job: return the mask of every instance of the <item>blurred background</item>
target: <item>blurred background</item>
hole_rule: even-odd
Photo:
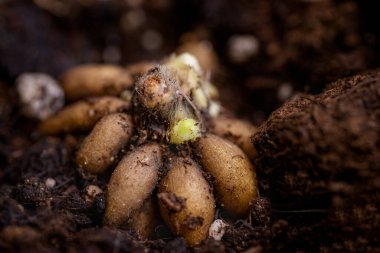
[[[233,1],[221,0],[210,1],[192,0],[20,0],[0,0],[0,78],[3,88],[12,86],[17,76],[24,72],[44,72],[57,77],[70,67],[84,63],[95,62],[125,65],[144,60],[158,60],[173,52],[185,43],[200,42],[205,43],[216,51],[219,64],[217,69],[212,70],[213,79],[228,92],[222,92],[222,99],[231,101],[231,97],[238,98],[227,104],[231,109],[259,125],[272,111],[297,92],[319,93],[329,82],[341,77],[379,66],[379,17],[370,1],[340,0],[237,0]]]

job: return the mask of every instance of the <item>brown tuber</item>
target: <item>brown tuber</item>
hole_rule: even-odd
[[[150,144],[146,144],[125,155],[123,159],[119,163],[112,175],[108,185],[107,198],[107,204],[105,214],[105,223],[109,225],[116,226],[120,225],[129,219],[133,211],[134,211],[142,206],[144,201],[150,196],[157,182],[159,169],[161,165],[161,154],[160,145],[152,143]]]
[[[133,212],[128,222],[129,226],[137,233],[140,238],[145,239],[149,239],[154,233],[155,228],[158,224],[159,219],[157,211],[157,202],[156,204],[152,197],[148,197],[150,198],[146,199],[141,207]]]
[[[111,114],[104,117],[97,123],[91,133],[86,137],[77,153],[77,165],[89,172],[94,174],[101,173],[116,161],[119,152],[127,143],[132,135],[133,127],[133,123],[131,118],[129,115],[122,113],[114,113],[116,114]]]
[[[257,193],[256,178],[255,171],[249,159],[240,148],[231,142],[214,135],[209,134],[197,140],[197,150],[201,159],[202,166],[206,171],[211,173],[215,180],[214,184],[215,188],[215,194],[222,206],[234,216],[242,217],[248,214],[251,200],[256,197]]]
[[[189,159],[173,158],[168,166],[169,170],[167,174],[161,181],[158,195],[159,199],[160,212],[165,222],[176,235],[183,236],[190,246],[194,246],[199,244],[208,237],[209,228],[213,220],[215,209],[215,203],[211,188],[203,176],[201,171],[196,163]]]
[[[257,153],[251,141],[251,137],[256,131],[256,127],[246,121],[234,118],[230,118],[221,116],[213,119],[211,131],[218,136],[223,137],[229,140],[240,147],[245,153],[248,157],[252,159],[256,157]]]
[[[104,97],[94,98],[76,102],[67,106],[57,113],[57,114],[50,117],[44,121],[39,125],[39,132],[46,135],[50,135],[62,133],[68,133],[78,131],[83,131],[90,130],[96,123],[99,119],[108,114],[125,110],[129,107],[129,103],[115,97],[104,96]]]
[[[103,64],[90,64],[86,65],[82,65],[70,69],[61,76],[60,82],[65,92],[66,98],[71,101],[81,99],[87,97],[110,95],[118,95],[124,90],[133,86],[133,79],[127,70],[119,66]]]
[[[114,227],[127,226],[136,233],[139,239],[148,240],[152,235],[161,217],[173,234],[184,237],[189,246],[197,246],[209,237],[209,230],[214,218],[216,205],[229,212],[231,221],[235,218],[248,218],[250,203],[255,199],[257,192],[255,171],[248,157],[255,158],[255,151],[249,141],[256,128],[246,122],[236,119],[217,117],[221,106],[217,100],[217,90],[208,79],[208,73],[203,70],[195,57],[187,52],[169,57],[139,77],[133,87],[115,84],[127,71],[134,78],[151,63],[130,66],[126,71],[109,66],[89,65],[76,68],[66,73],[61,79],[70,100],[96,95],[110,95],[81,100],[67,106],[55,115],[42,122],[39,129],[42,134],[54,134],[91,131],[84,139],[76,154],[76,165],[85,171],[103,177],[108,175],[102,173],[116,165],[107,186],[105,213],[103,219],[105,225]],[[213,132],[221,137],[207,133],[206,126],[213,126]],[[200,53],[205,51],[207,44],[201,44]],[[162,171],[162,161],[166,161],[167,167]],[[195,156],[198,160],[201,166],[192,160]],[[90,195],[87,201],[92,202],[94,197]],[[220,233],[215,237],[220,239],[224,233]],[[131,149],[124,155],[124,148]],[[213,226],[212,232],[220,228]],[[109,80],[109,87],[104,80]]]

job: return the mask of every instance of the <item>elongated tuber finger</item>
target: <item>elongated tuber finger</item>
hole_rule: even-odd
[[[257,131],[256,127],[246,121],[237,119],[236,118],[218,117],[213,120],[213,125],[210,131],[217,135],[225,138],[229,140],[240,147],[244,151],[248,157],[252,159],[257,156],[257,152],[252,143],[251,140],[252,135]]]
[[[91,173],[100,173],[106,170],[110,165],[114,163],[120,150],[128,143],[133,131],[133,123],[131,118],[129,115],[122,113],[115,113],[103,117],[95,126],[91,133],[86,137],[77,153],[77,165]]]
[[[203,176],[199,168],[194,161],[188,159],[174,158],[169,165],[170,171],[161,182],[158,195],[159,201],[160,212],[165,222],[176,235],[183,236],[190,246],[194,246],[199,244],[208,237],[209,228],[213,220],[215,209],[215,201],[210,186]]]
[[[251,200],[256,197],[257,193],[256,175],[255,171],[249,159],[240,148],[231,142],[214,135],[209,134],[198,140],[196,147],[201,159],[201,163],[204,169],[212,174],[215,179],[215,193],[222,206],[233,215],[240,217],[242,217],[248,214]]]
[[[141,207],[143,203],[151,194],[157,182],[159,169],[161,165],[161,154],[160,145],[152,143],[140,147],[125,155],[124,157],[119,163],[112,175],[108,185],[107,198],[107,204],[105,214],[105,223],[112,226],[118,226],[127,221],[130,217],[133,211]]]
[[[133,79],[127,70],[119,66],[104,64],[88,64],[78,66],[69,70],[62,75],[60,79],[60,82],[65,92],[66,98],[71,101],[87,97],[93,96],[114,95],[118,95],[127,88],[132,87],[133,83]]]
[[[125,110],[126,110],[130,104],[118,98],[105,96],[105,97],[94,98],[76,102],[73,104],[69,105],[55,115],[47,119],[40,124],[38,129],[40,133],[47,135],[52,135],[65,132],[65,133],[90,130],[100,118],[108,114]]]
[[[154,234],[154,230],[158,224],[159,219],[159,215],[157,209],[158,207],[156,202],[154,201],[152,196],[146,199],[141,207],[135,211],[133,213],[128,223],[131,228],[143,239],[148,239]]]

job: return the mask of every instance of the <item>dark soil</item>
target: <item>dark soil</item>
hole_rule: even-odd
[[[278,209],[280,214],[308,214],[321,225],[314,224],[314,230],[296,231],[290,236],[297,238],[300,234],[313,236],[318,230],[319,240],[312,241],[322,247],[332,248],[336,250],[371,251],[379,244],[380,237],[373,231],[380,231],[380,219],[379,215],[380,201],[379,189],[380,175],[380,71],[373,71],[368,73],[339,80],[333,83],[319,96],[302,95],[293,99],[274,112],[253,137],[253,142],[259,153],[255,162],[259,178],[269,183],[266,194],[270,197],[274,214]],[[301,220],[309,221],[309,218],[301,216]],[[328,245],[320,245],[322,240]],[[336,237],[332,242],[328,241]]]
[[[379,17],[377,9],[368,1],[341,0],[301,1],[258,0],[216,1],[183,0],[107,1],[42,1],[2,0],[0,4],[0,252],[235,252],[239,251],[254,252],[271,251],[298,252],[379,252],[380,220],[379,216],[380,194],[380,71],[363,72],[380,66]],[[180,43],[190,37],[211,41],[220,60],[220,68],[211,76],[220,89],[222,101],[230,111],[261,126],[253,141],[259,154],[256,163],[261,196],[253,203],[250,219],[238,221],[228,228],[221,242],[209,238],[199,248],[190,249],[182,238],[174,238],[163,226],[157,227],[157,233],[165,236],[147,241],[139,240],[134,232],[124,228],[114,229],[102,227],[106,185],[109,175],[92,177],[77,169],[74,163],[74,154],[81,137],[75,136],[42,137],[36,134],[36,122],[21,115],[14,85],[15,80],[21,73],[35,71],[44,72],[56,77],[72,66],[87,62],[103,62],[123,65],[143,60],[156,60],[173,52]],[[252,35],[260,43],[257,52],[243,62],[236,62],[230,55],[229,39],[236,35]],[[87,190],[90,185],[99,187],[102,192],[94,196]],[[346,79],[337,79],[359,73],[365,73]],[[61,8],[56,8],[55,2],[61,3]]]

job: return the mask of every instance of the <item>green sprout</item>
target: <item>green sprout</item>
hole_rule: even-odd
[[[201,136],[201,131],[199,125],[199,123],[195,120],[191,118],[186,118],[188,119],[183,119],[179,121],[170,129],[169,134],[169,142],[173,144],[182,144],[189,141],[194,141]]]

